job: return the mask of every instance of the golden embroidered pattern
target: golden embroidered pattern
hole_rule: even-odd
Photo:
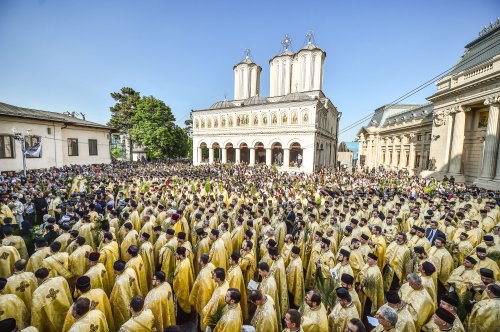
[[[24,292],[30,285],[25,281],[21,281],[21,282],[17,288],[16,286],[16,291]]]
[[[50,287],[49,292],[46,296],[47,300],[48,299],[54,300],[57,296],[57,295],[60,291],[61,290],[56,290],[52,288],[51,289]]]
[[[7,260],[8,256],[9,258],[9,253],[5,252],[0,256],[0,259]]]

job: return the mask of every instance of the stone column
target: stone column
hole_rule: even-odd
[[[393,152],[392,167],[393,165],[396,169],[397,167],[397,158],[396,141],[396,137],[393,138],[393,142],[392,149],[393,147]]]
[[[385,160],[385,165],[390,167],[390,144],[389,146],[390,141],[387,137],[386,140],[386,146],[385,155],[386,153]]]
[[[370,167],[371,168],[374,164],[373,158],[372,147],[373,135],[369,135],[366,142],[367,142],[366,154],[365,161],[366,166]]]
[[[222,157],[221,162],[223,163],[227,163],[227,149],[225,148],[220,149],[222,150]]]
[[[412,171],[415,167],[415,148],[414,143],[412,140],[411,135],[410,138],[409,155],[409,163],[408,167],[409,171]]]
[[[250,153],[250,159],[249,164],[250,166],[254,166],[255,164],[255,148],[251,147],[250,149],[249,147]]]
[[[266,165],[271,166],[272,162],[272,149],[270,148],[266,148]]]
[[[453,133],[452,137],[450,157],[449,166],[448,172],[453,175],[457,175],[461,174],[461,165],[463,150],[464,139],[465,119],[465,112],[463,109],[459,109],[457,113],[456,112],[454,116],[453,127]]]
[[[283,166],[288,168],[290,163],[290,149],[288,148],[283,148]]]
[[[235,164],[239,164],[241,162],[240,155],[240,148],[234,148],[235,150]]]
[[[199,147],[197,149],[197,161],[199,165],[202,161],[202,149],[203,148]]]
[[[362,155],[366,155],[364,154],[363,147],[365,141],[363,133],[362,135],[361,133],[359,137],[358,152],[358,158],[357,167],[360,168],[361,168],[360,157]],[[366,156],[365,156],[365,160],[366,160]]]
[[[400,138],[400,157],[399,168],[401,169],[405,167],[406,165],[406,154],[404,144],[404,140],[405,136],[403,134]]]
[[[214,150],[213,148],[209,148],[209,164],[212,164],[214,161]]]
[[[489,105],[489,111],[485,142],[483,156],[482,167],[479,179],[488,180],[493,178],[495,174],[496,162],[498,150],[498,146],[499,138],[498,140],[499,118],[499,109],[500,97],[492,97],[487,99],[484,103],[485,105]]]
[[[420,160],[419,169],[420,171],[424,170],[426,165],[425,164],[424,148],[425,146],[425,134],[421,132],[422,137],[420,147]]]

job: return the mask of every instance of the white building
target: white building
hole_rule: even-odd
[[[23,134],[25,139],[25,147],[29,148],[35,145],[41,140],[41,154],[37,157],[26,157],[26,163],[27,169],[38,169],[75,164],[111,163],[110,146],[110,136],[112,129],[106,126],[81,119],[76,117],[52,112],[23,108],[3,103],[0,103],[0,171],[18,171],[23,169],[23,157],[21,142],[14,139],[14,131]]]
[[[323,67],[326,53],[314,44],[312,34],[308,34],[308,41],[305,47],[294,53],[289,50],[290,38],[285,36],[283,52],[275,56],[269,61],[270,69],[270,97],[259,97],[261,67],[253,62],[248,51],[244,60],[234,66],[234,100],[216,102],[208,109],[193,111],[193,164],[211,163],[215,161],[236,163],[245,162],[252,166],[258,163],[275,164],[283,170],[298,170],[310,172],[322,166],[335,165],[336,159],[338,122],[340,115],[335,106],[322,92],[323,78]]]

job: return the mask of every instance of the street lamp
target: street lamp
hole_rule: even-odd
[[[26,153],[25,140],[25,136],[14,127],[13,129],[12,127],[14,141],[15,140],[18,141],[21,143],[21,147],[23,160],[23,167],[24,175],[26,178],[26,156],[25,151]],[[30,131],[31,130],[27,130],[28,134]]]

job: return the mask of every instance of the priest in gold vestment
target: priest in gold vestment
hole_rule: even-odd
[[[70,315],[72,315],[74,323],[69,329],[69,332],[93,331],[106,332],[110,331],[108,327],[107,321],[105,315],[99,310],[93,310],[92,305],[90,299],[83,297],[78,298],[71,308]]]
[[[297,246],[293,246],[291,250],[290,261],[286,269],[287,288],[290,295],[290,306],[298,308],[302,305],[304,298],[304,294],[305,290],[304,285],[304,277],[302,261],[300,255],[300,248]]]
[[[133,297],[140,294],[140,291],[136,275],[134,270],[130,268],[125,268],[126,263],[121,260],[115,262],[113,267],[116,275],[116,279],[109,299],[111,304],[115,327],[118,328],[126,322],[130,318],[129,307],[130,302]]]
[[[256,306],[256,310],[251,322],[251,325],[255,328],[256,332],[281,332],[278,328],[278,323],[276,314],[276,310],[274,302],[270,296],[264,294],[259,290],[252,290],[249,296],[249,300]]]
[[[166,281],[166,275],[161,271],[157,271],[154,275],[152,284],[153,288],[148,293],[144,301],[144,307],[151,310],[155,318],[155,323],[154,325],[157,331],[162,331],[166,326],[176,325],[176,320],[174,306],[174,299],[173,292],[170,285]]]
[[[328,317],[329,327],[329,332],[343,332],[346,330],[347,324],[352,318],[360,318],[359,314],[352,300],[348,290],[344,288],[337,288],[336,290],[338,302],[335,306],[332,311]]]
[[[146,295],[148,291],[148,285],[146,272],[145,265],[142,258],[139,254],[139,248],[135,245],[133,245],[128,248],[127,252],[130,256],[129,260],[126,264],[126,268],[131,268],[135,271],[138,281],[139,287],[141,291],[141,295]]]
[[[194,280],[190,262],[186,257],[186,248],[182,247],[178,247],[176,251],[177,265],[174,275],[173,282],[173,290],[176,296],[178,306],[184,313],[189,314],[191,311],[191,305],[189,301],[190,292],[193,286]]]
[[[368,253],[367,264],[363,267],[358,276],[359,283],[361,288],[360,294],[360,300],[363,307],[363,315],[374,315],[378,308],[383,305],[384,301],[383,278],[377,263],[379,258],[373,253]]]
[[[213,279],[213,272],[215,268],[212,263],[209,262],[209,256],[205,253],[199,257],[199,265],[201,269],[197,276],[190,294],[190,304],[200,316],[199,321],[201,325],[203,321],[203,309],[210,300],[216,285]]]
[[[238,289],[240,291],[241,299],[240,303],[244,321],[245,320],[248,319],[247,296],[247,291],[246,293],[247,286],[245,283],[242,271],[238,263],[239,263],[240,256],[239,252],[233,252],[229,259],[229,268],[227,274],[227,279],[229,287]]]
[[[120,327],[119,332],[148,332],[153,331],[154,326],[155,322],[155,318],[152,311],[149,309],[144,308],[144,298],[140,296],[134,296],[131,301],[129,306],[131,314],[131,318]]]
[[[18,327],[23,328],[29,325],[29,316],[30,314],[23,301],[16,295],[7,293],[6,290],[6,284],[9,282],[4,278],[0,278],[0,321],[9,318],[14,318]]]
[[[500,286],[496,284],[490,284],[485,290],[489,298],[478,302],[474,306],[469,319],[468,331],[471,332],[494,331],[498,331],[500,319]]]
[[[224,269],[220,268],[215,268],[213,272],[213,279],[216,285],[216,286],[209,301],[205,306],[202,311],[200,315],[203,319],[200,324],[203,332],[210,321],[210,317],[212,316],[226,304],[225,297],[229,288]],[[241,295],[238,290],[239,297],[241,301]],[[239,310],[241,315],[241,307]]]
[[[225,305],[222,311],[222,316],[214,328],[212,332],[231,332],[240,331],[242,327],[243,322],[241,309],[239,303],[241,299],[240,294],[238,290],[233,288],[229,288],[226,293],[224,297]]]
[[[8,281],[6,286],[5,293],[17,295],[25,304],[28,312],[31,312],[32,297],[33,291],[38,287],[36,276],[31,272],[25,272],[24,270],[28,261],[21,259],[16,262],[14,266],[15,270],[14,274],[7,279]]]
[[[324,305],[321,301],[321,296],[319,292],[315,291],[309,291],[306,295],[305,299],[304,308],[302,319],[302,328],[304,332],[328,332],[328,319],[326,309]]]
[[[407,276],[407,283],[403,284],[399,292],[402,300],[408,304],[408,310],[412,316],[416,331],[418,331],[430,320],[435,309],[435,305],[432,298],[423,286],[421,277],[413,273]]]

